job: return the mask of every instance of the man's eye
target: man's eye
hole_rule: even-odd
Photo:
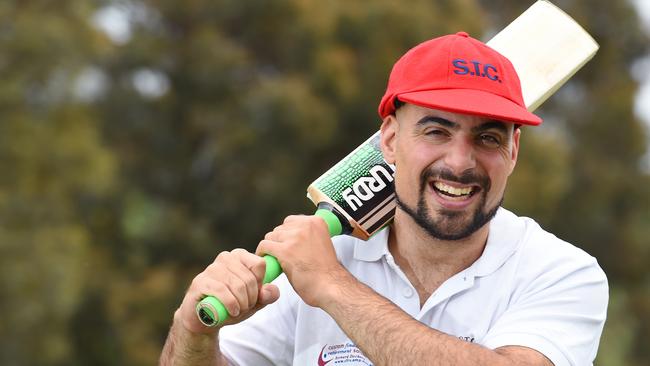
[[[484,146],[490,148],[496,148],[500,146],[501,144],[500,139],[492,135],[483,134],[485,135],[480,135],[479,140],[480,138],[480,143]]]
[[[425,132],[426,135],[438,136],[445,135],[445,131],[438,129],[430,129],[426,131]]]

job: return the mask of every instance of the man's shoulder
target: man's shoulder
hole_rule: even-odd
[[[505,225],[507,228],[497,228],[497,230],[508,231],[518,231],[519,235],[516,245],[516,255],[520,270],[542,273],[553,273],[582,271],[587,270],[593,274],[604,277],[604,273],[598,264],[597,259],[581,248],[558,237],[554,234],[546,230],[530,217],[518,216],[511,212],[503,209],[500,215],[498,224]]]

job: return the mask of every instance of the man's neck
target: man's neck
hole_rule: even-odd
[[[447,279],[467,268],[481,256],[485,247],[489,230],[489,223],[467,238],[453,241],[440,240],[432,237],[418,225],[404,212],[398,209],[391,229],[388,241],[389,249],[396,262],[409,279],[420,295],[421,305]]]

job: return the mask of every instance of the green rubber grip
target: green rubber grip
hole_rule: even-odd
[[[280,275],[283,271],[277,259],[270,255],[266,255],[262,258],[264,258],[266,265],[265,275],[263,279],[264,284],[272,282],[276,278]]]
[[[325,209],[317,209],[314,215],[322,218],[326,223],[328,227],[330,236],[331,237],[342,234],[343,229],[342,225],[339,219],[332,211]]]
[[[200,320],[204,325],[209,326],[213,326],[221,324],[228,318],[229,314],[227,310],[223,304],[216,298],[212,296],[207,296],[200,301],[197,305],[196,310]]]
[[[196,312],[201,323],[208,327],[220,326],[228,319],[229,314],[223,303],[213,296],[205,296],[196,306]],[[321,217],[327,224],[329,231],[330,237],[339,235],[343,232],[343,227],[338,217],[332,211],[325,209],[319,209],[315,212],[315,216]],[[279,276],[282,272],[282,268],[276,258],[270,255],[265,255],[264,258],[266,265],[265,275],[263,281],[264,284],[269,283]]]

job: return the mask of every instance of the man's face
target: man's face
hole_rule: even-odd
[[[447,112],[406,104],[393,116],[386,117],[382,126],[382,147],[386,160],[396,166],[395,183],[398,207],[407,214],[432,237],[444,240],[457,240],[467,238],[487,223],[494,215],[502,202],[507,181],[516,163],[519,144],[520,129],[514,130],[512,124],[483,117]]]

